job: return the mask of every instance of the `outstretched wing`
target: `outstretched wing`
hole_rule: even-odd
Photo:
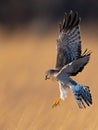
[[[60,70],[63,66],[73,61],[74,60],[75,60],[81,56],[81,46],[80,31],[80,25],[79,27],[80,20],[80,16],[79,18],[78,13],[70,11],[70,13],[68,14],[65,13],[64,19],[62,24],[60,24],[60,32],[59,37],[57,41],[57,57],[56,68]]]
[[[88,51],[88,53],[82,56],[80,57],[82,58],[80,58],[76,60],[75,60],[67,65],[64,66],[60,71],[58,75],[68,74],[70,76],[74,76],[83,70],[85,65],[89,62],[91,52],[90,54]]]

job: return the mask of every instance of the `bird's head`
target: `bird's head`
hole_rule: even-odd
[[[53,79],[54,77],[54,73],[55,75],[58,71],[59,70],[51,69],[47,71],[46,70],[45,76],[45,80],[49,79]]]

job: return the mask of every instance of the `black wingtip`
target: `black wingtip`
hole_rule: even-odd
[[[90,56],[92,53],[92,51],[87,49],[87,47],[83,53],[82,53],[81,57]]]
[[[67,13],[65,11],[63,20],[62,25],[61,23],[59,27],[60,29],[60,33],[62,30],[67,31],[79,25],[79,24],[81,20],[81,19],[78,14],[78,12],[75,12],[71,10],[69,11],[71,12]]]

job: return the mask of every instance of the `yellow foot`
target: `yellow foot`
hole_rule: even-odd
[[[58,98],[57,100],[53,102],[52,107],[52,108],[55,107],[60,104],[61,98]]]

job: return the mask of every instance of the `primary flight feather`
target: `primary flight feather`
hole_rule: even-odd
[[[70,76],[74,76],[76,75],[83,70],[85,66],[89,61],[91,53],[86,49],[82,55],[81,47],[81,43],[80,28],[80,22],[81,20],[77,12],[70,11],[69,13],[65,13],[63,21],[59,26],[60,28],[59,37],[57,40],[57,45],[56,43],[57,49],[57,59],[55,69],[51,69],[46,72],[45,79],[50,79],[55,78],[59,84],[60,94],[60,98],[59,98],[53,103],[53,107],[59,104],[60,101],[65,99],[67,96],[67,92],[69,88],[73,90],[72,91],[75,97],[78,104],[79,108],[85,108],[87,104],[89,106],[91,103],[92,105],[92,97],[88,86],[84,86],[79,84],[70,77]]]

